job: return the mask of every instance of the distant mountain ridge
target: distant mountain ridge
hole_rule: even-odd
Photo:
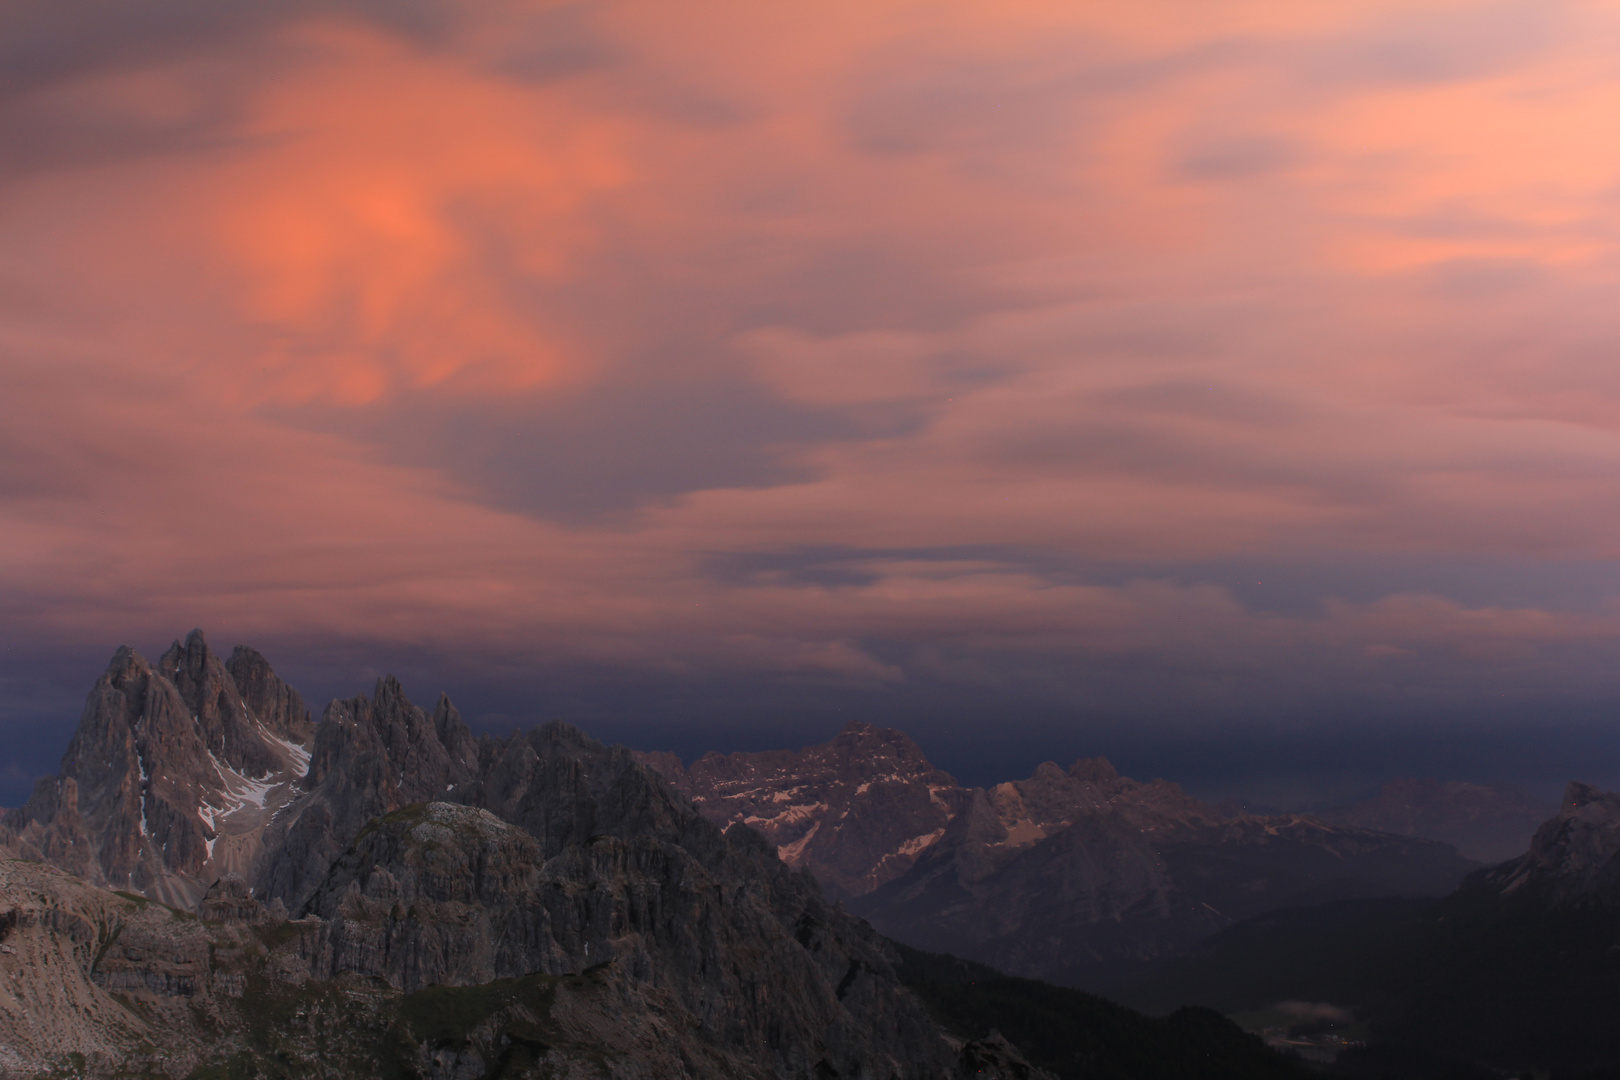
[[[195,631],[153,663],[122,647],[94,685],[58,775],[39,781],[25,806],[0,812],[0,985],[28,989],[0,1000],[0,1079],[67,1071],[99,1078],[133,1070],[159,1076],[504,1076],[848,1078],[1042,1077],[1004,1038],[971,1025],[950,1036],[900,980],[896,952],[859,915],[898,938],[994,963],[1007,970],[1083,984],[1095,965],[1155,958],[1258,910],[1330,897],[1444,891],[1469,865],[1446,846],[1298,817],[1219,814],[1169,782],[1124,779],[1102,758],[1040,766],[1029,779],[970,790],[933,766],[905,734],[861,723],[805,751],[707,756],[685,768],[674,757],[606,747],[562,723],[500,737],[473,735],[446,696],[424,710],[388,675],[368,694],[330,702],[318,723],[259,653],[241,646],[223,661]],[[1176,1030],[1193,1040],[1152,1067],[1177,1078],[1210,1046],[1241,1059],[1257,1050],[1213,1016]],[[1595,796],[1571,817],[1569,851],[1595,852],[1611,823]],[[1031,1001],[1090,1007],[1030,985]],[[934,988],[960,1007],[964,991]]]
[[[1386,783],[1374,798],[1317,811],[1315,815],[1324,821],[1397,834],[1439,840],[1452,844],[1466,857],[1485,863],[1498,863],[1524,854],[1536,829],[1554,813],[1555,808],[1515,786],[1399,777]]]
[[[685,769],[671,754],[639,753],[718,824],[748,823],[776,844],[782,860],[813,872],[829,891],[898,942],[980,960],[1011,973],[1089,986],[1110,965],[1166,955],[1243,918],[1276,908],[1353,896],[1444,895],[1476,866],[1443,843],[1321,821],[1309,816],[1220,813],[1167,781],[1141,782],[1120,776],[1105,758],[1082,759],[1066,770],[1048,761],[1028,779],[969,790],[933,766],[904,733],[853,721],[830,742],[794,751],[707,754]]]

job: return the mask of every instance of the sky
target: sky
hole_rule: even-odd
[[[197,625],[220,650],[253,643],[319,707],[392,670],[419,701],[447,689],[481,731],[565,718],[605,738],[684,753],[818,742],[851,718],[904,727],[943,766],[976,783],[1023,775],[1038,761],[1105,752],[1135,773],[1300,805],[1403,774],[1515,781],[1550,794],[1567,778],[1620,784],[1620,4],[1561,0],[918,2],[292,0],[271,6],[188,0],[14,0],[0,11],[0,803],[16,803],[61,754],[89,687],[119,643],[153,654]]]

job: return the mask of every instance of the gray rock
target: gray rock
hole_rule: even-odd
[[[638,752],[638,759],[656,769],[718,824],[744,823],[769,839],[788,866],[808,868],[832,897],[860,896],[908,871],[919,854],[939,839],[946,824],[961,810],[969,794],[953,778],[927,761],[919,747],[905,733],[852,720],[832,741],[795,751],[708,753],[686,769],[672,753]]]
[[[304,748],[288,739],[287,710],[298,701],[267,669],[256,673],[259,696],[287,707],[268,725],[248,706],[226,666],[211,652],[199,630],[171,646],[155,668],[128,646],[120,648],[90,694],[57,776],[40,779],[26,805],[5,815],[10,853],[49,862],[94,883],[134,890],[187,909],[195,906],[209,883],[225,873],[249,873],[262,854],[264,828],[292,792],[292,782],[303,774]]]
[[[1620,906],[1620,793],[1607,792],[1580,782],[1569,783],[1557,814],[1536,831],[1527,854],[1491,869],[1483,878],[1480,886],[1503,895],[1536,895],[1537,901],[1554,909],[1585,904]]]
[[[259,652],[246,646],[237,645],[225,665],[242,700],[267,731],[280,738],[299,745],[308,744],[313,734],[313,721],[300,693],[275,675],[268,662]]]
[[[1016,974],[1090,986],[1110,965],[1166,956],[1243,918],[1298,904],[1362,896],[1446,894],[1476,865],[1440,843],[1327,824],[1305,816],[1223,816],[1165,780],[1143,783],[1122,777],[1102,759],[1085,759],[1066,771],[1046,762],[1030,779],[972,792],[965,808],[907,874],[850,903],[853,910],[896,939],[920,948],[954,952]]]
[[[1028,779],[968,790],[934,767],[904,734],[853,721],[831,742],[797,751],[705,755],[687,768],[667,752],[638,754],[719,824],[743,823],[767,836],[786,863],[813,871],[829,896],[843,898],[884,933],[913,946],[970,956],[1018,974],[1084,982],[1091,966],[1163,956],[1247,916],[1297,903],[1366,895],[1439,895],[1451,890],[1474,865],[1444,844],[1328,824],[1299,815],[1265,816],[1219,813],[1165,780],[1145,783],[1122,777],[1105,758],[1081,759],[1067,770],[1047,761]]]
[[[272,916],[264,904],[253,897],[247,883],[239,877],[229,876],[218,880],[209,887],[198,906],[197,915],[204,923],[242,923],[255,924],[269,921]],[[284,906],[280,917],[285,918]]]
[[[310,765],[300,793],[276,820],[268,856],[255,878],[258,894],[282,898],[294,911],[304,906],[336,859],[371,820],[411,804],[450,798],[456,787],[472,782],[478,767],[478,747],[448,699],[441,697],[431,718],[407,699],[397,680],[390,676],[378,680],[373,698],[359,696],[330,703],[316,731]]]

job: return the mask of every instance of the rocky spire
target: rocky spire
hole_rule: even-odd
[[[310,712],[298,691],[277,677],[267,660],[255,649],[238,644],[225,665],[243,701],[270,734],[296,744],[308,743],[313,734],[314,725]]]
[[[441,697],[431,717],[410,701],[397,679],[390,674],[378,680],[373,695],[331,701],[316,732],[304,793],[287,809],[274,853],[258,879],[262,895],[284,897],[293,909],[302,904],[336,858],[369,820],[414,803],[456,798],[456,790],[473,780],[479,759],[476,742],[447,697]]]
[[[257,858],[262,825],[291,793],[291,781],[302,775],[305,755],[298,743],[285,737],[285,712],[267,727],[245,702],[232,675],[210,649],[200,630],[171,645],[155,667],[129,646],[120,647],[92,689],[57,776],[40,780],[26,806],[7,817],[16,850],[112,887],[138,890],[163,901],[190,906],[222,871],[247,871]],[[257,682],[275,700],[280,682],[264,665]],[[302,707],[296,694],[281,693],[278,700]]]

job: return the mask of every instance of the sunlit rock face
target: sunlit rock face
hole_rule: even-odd
[[[1141,782],[1122,776],[1103,758],[1081,759],[1067,769],[1045,762],[1027,779],[967,789],[933,767],[904,733],[852,722],[834,741],[795,752],[708,754],[685,769],[672,754],[641,754],[717,824],[746,823],[774,842],[783,860],[814,873],[829,895],[844,898],[881,931],[907,944],[974,957],[1021,974],[1085,983],[1093,968],[1165,955],[1242,918],[1292,904],[1360,896],[1444,894],[1476,865],[1445,844],[1323,822],[1304,815],[1263,816],[1219,813],[1168,781]]]
[[[265,857],[265,835],[276,813],[290,801],[309,763],[310,721],[299,694],[276,677],[258,653],[241,648],[225,664],[209,648],[200,630],[173,644],[154,666],[128,646],[120,649],[92,690],[58,775],[40,780],[25,807],[6,812],[7,848],[14,854],[52,863],[97,884],[137,891],[188,908],[198,901],[209,883],[227,874],[252,875]]]
[[[942,835],[946,824],[964,808],[968,794],[951,776],[930,764],[914,741],[901,732],[854,721],[830,742],[796,751],[709,753],[686,768],[670,753],[641,753],[639,759],[660,771],[672,785],[692,799],[708,818],[723,825],[743,823],[767,838],[787,865],[810,870],[830,896],[857,897],[901,875]]]

